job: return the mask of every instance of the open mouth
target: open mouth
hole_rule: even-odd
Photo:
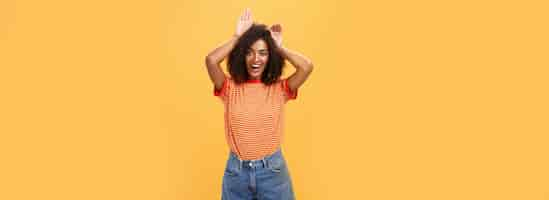
[[[261,65],[259,64],[252,64],[251,67],[253,69],[259,69]]]
[[[251,69],[250,71],[255,73],[259,73],[261,66],[261,64],[253,64],[251,65]]]

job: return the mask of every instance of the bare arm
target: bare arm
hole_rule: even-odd
[[[313,65],[311,60],[302,55],[297,52],[288,49],[282,46],[279,50],[284,58],[289,60],[289,61],[297,70],[288,78],[288,86],[292,91],[296,91],[307,79],[313,70]]]
[[[311,60],[300,54],[296,52],[283,47],[282,42],[282,28],[278,23],[270,27],[271,35],[275,41],[277,47],[277,51],[286,59],[296,68],[296,72],[293,73],[288,79],[288,86],[292,91],[296,91],[307,79],[310,74],[313,70],[313,65]]]
[[[232,38],[215,49],[206,56],[205,61],[210,79],[213,83],[215,85],[215,89],[221,89],[225,78],[225,75],[220,65],[220,64],[227,56],[232,50],[236,44],[239,37],[251,27],[253,23],[252,18],[251,11],[248,9],[246,9],[239,19],[237,23],[236,31]]]
[[[220,65],[223,60],[230,52],[234,47],[238,39],[237,36],[233,36],[231,39],[215,49],[207,55],[205,61],[210,79],[215,85],[215,89],[219,89],[222,87],[224,79],[225,79],[225,75]]]

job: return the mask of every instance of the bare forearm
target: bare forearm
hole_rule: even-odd
[[[313,65],[311,60],[297,52],[293,51],[284,47],[282,47],[278,49],[278,50],[285,59],[289,60],[290,63],[299,71],[309,72],[312,71]]]
[[[214,84],[216,89],[220,89],[225,79],[225,75],[220,65],[223,60],[231,51],[234,47],[238,38],[237,36],[233,36],[232,38],[224,43],[220,46],[215,49],[206,56],[206,64],[208,73],[211,80]]]
[[[226,76],[221,67],[220,64],[230,53],[236,45],[239,38],[253,25],[253,21],[250,9],[246,9],[239,19],[237,23],[236,31],[232,37],[227,41],[212,51],[206,56],[205,63],[207,67],[208,73],[211,80],[214,84],[216,90],[221,89],[226,78]]]
[[[238,36],[234,35],[230,38],[230,39],[215,49],[207,55],[207,61],[214,64],[217,64],[222,62],[224,58],[226,58],[228,55],[232,50],[236,44],[238,40]]]

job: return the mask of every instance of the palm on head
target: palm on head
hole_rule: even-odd
[[[253,20],[252,15],[250,9],[247,8],[238,20],[236,28],[236,33],[234,33],[238,36],[240,36],[250,28],[253,24]]]
[[[274,39],[275,43],[276,44],[278,48],[282,47],[282,28],[280,24],[275,24],[270,27],[271,38],[272,37]]]

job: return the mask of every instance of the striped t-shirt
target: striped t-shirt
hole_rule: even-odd
[[[260,159],[275,152],[281,144],[283,140],[284,118],[284,106],[289,100],[296,99],[297,95],[297,91],[290,91],[287,85],[287,79],[278,80],[271,85],[266,85],[259,80],[250,80],[241,84],[236,84],[232,78],[226,76],[222,88],[218,90],[214,90],[214,95],[219,97],[222,101],[224,105],[225,137],[230,150],[244,160],[251,160]]]

